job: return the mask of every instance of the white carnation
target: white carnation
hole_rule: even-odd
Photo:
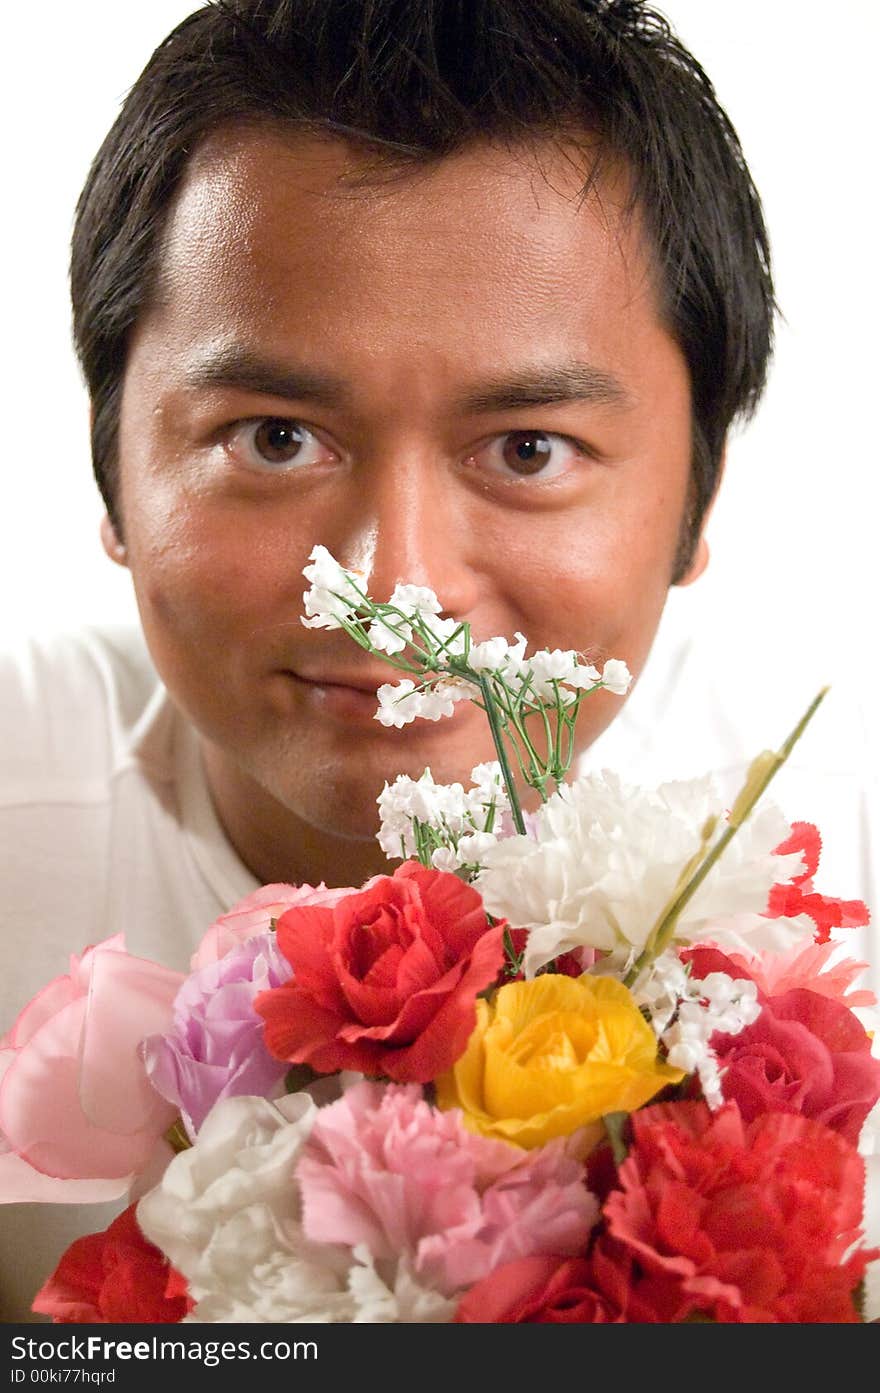
[[[562,786],[535,815],[533,835],[503,838],[485,853],[483,868],[475,882],[489,913],[530,930],[524,960],[527,977],[562,952],[584,947],[610,955],[608,967],[625,968],[644,947],[655,922],[673,894],[682,871],[700,847],[703,827],[714,816],[722,826],[723,804],[711,778],[663,785],[653,791],[627,786],[614,774],[603,770]],[[680,941],[711,937],[715,942],[764,948],[769,936],[788,938],[803,931],[799,922],[763,919],[770,887],[801,870],[801,855],[775,856],[772,850],[788,836],[790,828],[778,810],[769,805],[752,816],[735,837],[682,913],[675,934]]]
[[[396,1271],[386,1280],[380,1275],[375,1261],[365,1245],[358,1245],[353,1251],[354,1262],[349,1273],[349,1290],[356,1309],[354,1323],[447,1323],[451,1321],[458,1304],[458,1298],[449,1298],[421,1286],[414,1277],[407,1264],[401,1260],[396,1266]],[[381,1263],[383,1268],[394,1264]]]
[[[257,1096],[223,1099],[209,1112],[193,1147],[175,1156],[158,1186],[141,1199],[136,1212],[141,1229],[186,1279],[196,1306],[186,1319],[190,1323],[418,1322],[450,1320],[456,1304],[420,1286],[403,1262],[388,1261],[377,1266],[367,1250],[312,1242],[302,1233],[299,1189],[294,1168],[319,1111],[312,1098],[302,1092],[271,1103]]]
[[[334,1247],[313,1245],[302,1235],[299,1189],[294,1180],[295,1165],[318,1111],[312,1099],[301,1092],[273,1103],[258,1097],[225,1098],[212,1109],[201,1128],[195,1146],[175,1156],[158,1186],[139,1201],[138,1225],[186,1278],[195,1303],[194,1320],[268,1322],[352,1320],[354,1308],[346,1283],[350,1261]]]

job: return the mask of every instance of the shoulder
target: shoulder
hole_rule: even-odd
[[[714,775],[722,796],[730,802],[742,785],[752,760],[764,750],[780,749],[820,692],[826,692],[764,797],[781,809],[788,821],[813,821],[824,837],[817,887],[826,893],[878,903],[877,865],[880,852],[880,722],[868,665],[849,661],[828,643],[807,650],[787,635],[783,619],[762,633],[723,631],[681,597],[673,594],[645,667],[616,719],[585,756],[584,766],[614,768],[633,784],[651,787],[666,781]],[[880,963],[880,943],[873,947]]]
[[[110,774],[129,747],[134,733],[161,687],[141,636],[136,629],[90,629],[25,638],[0,654],[0,766],[3,774],[1,795],[12,796],[15,789],[49,777],[56,784]]]
[[[773,632],[741,634],[719,630],[705,613],[691,609],[673,594],[644,668],[609,735],[608,748],[626,762],[640,764],[651,778],[690,778],[711,770],[736,772],[765,749],[780,748],[822,690],[826,692],[788,758],[787,769],[817,778],[852,777],[861,787],[876,782],[878,775],[878,715],[870,672],[838,659],[828,645],[807,649],[787,637],[783,623]]]

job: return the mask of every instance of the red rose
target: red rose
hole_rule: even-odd
[[[426,1083],[450,1067],[462,1055],[476,1023],[475,1001],[478,993],[493,982],[503,959],[503,923],[489,927],[480,895],[453,874],[427,869],[412,860],[397,868],[393,876],[379,876],[332,907],[294,907],[278,918],[278,945],[294,968],[294,980],[257,996],[254,1007],[264,1017],[266,1046],[279,1059],[308,1064],[321,1074],[350,1069],[403,1082]]]
[[[158,1248],[143,1236],[135,1219],[135,1205],[131,1205],[103,1232],[86,1236],[73,1242],[63,1255],[57,1268],[38,1293],[32,1305],[33,1312],[52,1316],[54,1323],[178,1323],[192,1308],[185,1282]]]
[[[651,1305],[664,1323],[704,1318],[723,1323],[857,1323],[860,1319],[854,1297],[867,1265],[880,1251],[853,1247],[860,1236],[865,1165],[855,1148],[839,1134],[812,1120],[783,1113],[764,1114],[747,1126],[735,1103],[727,1103],[714,1115],[703,1102],[649,1105],[631,1115],[634,1142],[619,1171],[620,1189],[610,1195],[604,1207],[612,1259],[617,1255],[631,1292],[633,1307]]]
[[[617,1310],[596,1290],[591,1263],[584,1259],[542,1255],[534,1255],[503,1264],[474,1286],[462,1297],[454,1317],[455,1323],[613,1323],[621,1320]]]

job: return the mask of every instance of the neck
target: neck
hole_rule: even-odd
[[[213,745],[203,741],[203,761],[212,802],[224,832],[243,863],[262,884],[278,883],[357,887],[375,874],[391,874],[396,864],[385,857],[374,836],[350,837],[314,827],[272,796],[262,785],[237,766],[230,765]]]

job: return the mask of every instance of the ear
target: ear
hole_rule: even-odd
[[[706,510],[702,520],[700,533],[690,565],[683,575],[674,583],[682,587],[692,584],[706,571],[710,557],[710,551],[706,535],[706,530],[716,501],[726,465],[727,447],[725,443],[721,456],[714,492],[710,503]]]
[[[690,565],[683,575],[674,582],[677,587],[684,587],[690,585],[700,577],[707,568],[710,554],[708,544],[705,535],[705,531],[701,531],[700,537],[694,550]]]
[[[100,525],[100,538],[104,551],[111,561],[123,567],[127,567],[127,555],[126,548],[119,538],[113,523],[108,514],[104,513]]]

